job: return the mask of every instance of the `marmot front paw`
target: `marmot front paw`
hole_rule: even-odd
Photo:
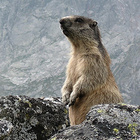
[[[78,95],[74,92],[72,92],[70,96],[69,107],[75,103],[77,96]]]
[[[66,105],[70,104],[69,103],[70,93],[68,92],[66,93],[62,96],[62,102]]]

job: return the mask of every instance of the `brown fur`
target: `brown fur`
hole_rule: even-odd
[[[99,104],[106,104],[117,103],[122,102],[122,97],[119,91],[110,68],[110,58],[106,50],[102,44],[99,30],[97,24],[97,22],[88,18],[83,17],[79,16],[68,16],[70,17],[65,17],[60,20],[61,27],[63,31],[63,33],[67,36],[70,41],[72,45],[72,50],[71,57],[67,66],[66,79],[64,84],[62,88],[62,100],[65,104],[69,104],[70,108],[69,109],[69,116],[71,125],[76,125],[80,123],[85,120],[86,115],[92,106]]]

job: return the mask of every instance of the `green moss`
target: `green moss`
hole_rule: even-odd
[[[119,129],[115,128],[114,127],[113,131],[116,135],[117,134],[119,133]]]
[[[29,100],[21,100],[21,98],[19,98],[19,102],[27,103],[31,109],[32,105],[31,101],[30,103]]]
[[[115,137],[119,140],[124,140],[119,136]]]
[[[32,107],[32,103],[27,100],[23,102],[28,104],[30,108]]]
[[[138,108],[134,111],[139,112],[140,112],[140,108],[139,110]]]
[[[50,140],[56,140],[56,137],[55,137]]]
[[[127,117],[124,117],[124,120],[127,120]]]
[[[128,104],[122,103],[118,103],[119,105],[126,106]]]
[[[139,126],[135,123],[131,124],[130,125],[129,123],[128,128],[132,133],[132,135],[137,136],[136,131],[136,127]]]
[[[66,115],[68,112],[68,110],[66,109],[64,111]]]
[[[105,111],[100,109],[96,111],[99,113],[103,113]]]

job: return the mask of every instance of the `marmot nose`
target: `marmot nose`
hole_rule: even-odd
[[[62,27],[69,27],[73,24],[72,23],[69,19],[63,18],[65,19],[62,19],[59,21]]]
[[[61,25],[66,23],[66,20],[64,19],[62,19],[59,21]]]

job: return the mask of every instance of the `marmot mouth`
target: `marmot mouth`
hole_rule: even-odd
[[[69,35],[69,31],[68,30],[65,26],[61,25],[61,28],[64,34],[67,36]]]
[[[69,31],[65,29],[63,29],[63,33],[67,36],[69,36]]]

